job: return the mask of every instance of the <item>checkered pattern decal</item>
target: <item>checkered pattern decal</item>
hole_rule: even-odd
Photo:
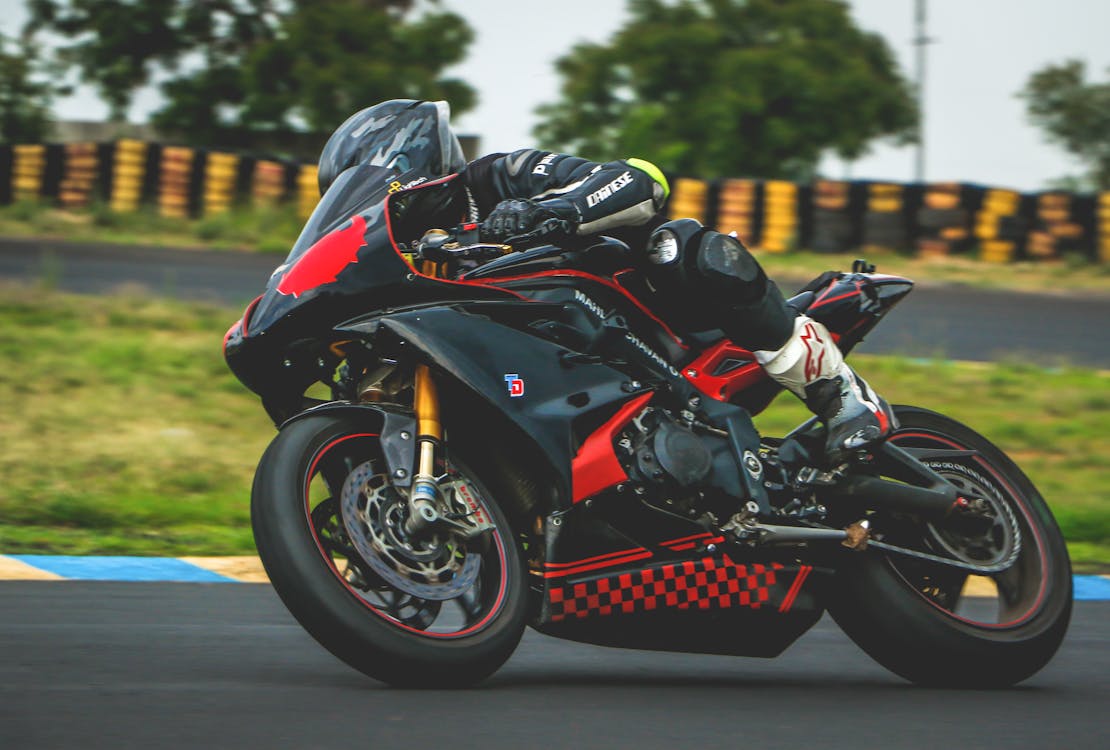
[[[776,572],[784,567],[777,563],[744,565],[736,564],[726,556],[684,562],[549,588],[548,597],[551,621],[556,622],[572,617],[581,618],[647,611],[665,608],[690,609],[728,608],[738,606],[758,609],[766,604],[770,607],[771,588],[776,586]]]

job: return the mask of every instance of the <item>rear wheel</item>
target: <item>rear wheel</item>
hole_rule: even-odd
[[[839,569],[828,609],[846,633],[878,662],[907,679],[922,684],[961,687],[986,687],[1012,685],[1036,673],[1053,657],[1066,632],[1072,604],[1071,570],[1064,540],[1044,500],[1021,470],[987,439],[952,419],[923,409],[901,406],[894,408],[902,427],[889,439],[900,447],[976,452],[969,456],[947,456],[923,461],[977,504],[978,519],[975,527],[925,523],[915,519],[876,512],[872,525],[885,542],[982,567],[1005,567],[1002,571],[979,576],[941,563],[873,549],[863,554],[852,554]]]
[[[455,457],[440,466],[441,486],[451,517],[486,531],[471,534],[448,526],[413,537],[404,532],[409,503],[389,481],[376,432],[348,417],[322,414],[294,422],[279,433],[260,461],[252,493],[252,523],[260,555],[276,591],[297,620],[330,652],[367,675],[394,685],[428,687],[460,686],[475,683],[492,673],[511,655],[523,632],[526,600],[525,570],[519,547],[500,508],[480,481]]]

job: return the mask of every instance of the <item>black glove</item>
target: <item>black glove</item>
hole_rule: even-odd
[[[541,236],[571,234],[577,226],[577,221],[566,217],[574,210],[568,202],[565,207],[570,211],[558,211],[562,206],[546,201],[542,203],[526,199],[510,199],[499,202],[482,224],[482,240],[500,242],[510,238],[534,232]]]

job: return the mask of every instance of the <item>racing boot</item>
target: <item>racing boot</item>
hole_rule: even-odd
[[[795,318],[793,334],[779,350],[754,352],[756,358],[770,377],[802,399],[810,410],[825,424],[827,434],[825,449],[828,465],[834,467],[844,463],[850,455],[887,437],[898,424],[889,405],[872,390],[870,386],[845,363],[842,354],[824,325],[804,315]]]

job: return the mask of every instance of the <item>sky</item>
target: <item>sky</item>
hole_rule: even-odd
[[[1087,62],[1089,76],[1104,79],[1110,67],[1110,47],[1105,38],[1110,25],[1110,0],[928,0],[928,35],[935,41],[928,48],[925,109],[926,179],[932,181],[968,181],[1027,190],[1040,189],[1055,178],[1081,172],[1083,167],[1058,148],[1044,143],[1041,133],[1026,121],[1023,102],[1014,97],[1032,72],[1046,64],[1076,57]],[[443,5],[465,17],[478,35],[467,60],[451,71],[479,90],[480,106],[455,121],[458,131],[480,135],[485,151],[505,151],[533,145],[536,106],[557,100],[559,80],[553,69],[554,60],[579,41],[604,42],[626,19],[623,0],[443,0]],[[914,0],[849,0],[858,25],[883,35],[898,57],[907,78],[914,78]],[[867,156],[849,165],[831,157],[822,162],[821,172],[828,177],[909,181],[914,175],[914,149],[879,145]],[[57,104],[55,113],[63,119],[100,119],[107,110],[87,89]],[[0,29],[11,34],[25,17],[23,0],[0,0]],[[156,91],[143,92],[129,114],[139,121],[160,102]]]

